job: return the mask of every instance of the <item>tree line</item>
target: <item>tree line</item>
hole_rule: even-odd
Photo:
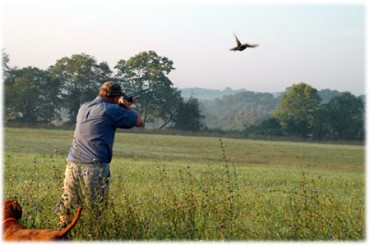
[[[275,136],[280,137],[289,137],[322,140],[335,140],[339,139],[350,140],[363,140],[364,136],[364,108],[365,96],[363,95],[357,97],[348,92],[341,92],[329,89],[317,90],[303,82],[287,88],[285,92],[279,93],[265,93],[242,90],[236,90],[226,89],[222,91],[217,90],[193,88],[193,93],[198,93],[201,111],[204,115],[205,125],[208,131],[232,134],[237,133],[249,137],[267,138]],[[187,89],[185,94],[191,95],[192,89]],[[219,96],[222,93],[226,95]]]
[[[305,83],[301,83],[295,84],[284,93],[282,94],[280,103],[269,118],[256,125],[247,125],[243,131],[245,136],[293,136],[306,139],[308,138],[318,140],[364,140],[365,128],[365,111],[363,98],[359,96],[357,97],[349,92],[343,92],[325,101],[319,94],[318,90]]]
[[[348,92],[332,94],[327,91],[319,91],[305,83],[294,84],[277,98],[268,93],[258,93],[245,91],[232,95],[228,95],[214,101],[199,101],[196,97],[191,96],[185,100],[181,95],[181,91],[176,88],[168,77],[169,73],[175,69],[171,60],[166,57],[161,57],[153,51],[142,52],[126,60],[120,59],[112,70],[106,62],[99,62],[93,57],[83,53],[61,58],[46,69],[42,69],[35,67],[18,68],[9,66],[10,59],[8,54],[3,50],[3,71],[5,98],[4,118],[6,124],[15,122],[29,125],[62,123],[74,126],[77,113],[80,105],[95,98],[102,83],[108,80],[119,83],[125,92],[129,93],[140,90],[144,87],[149,88],[150,92],[142,96],[135,105],[137,110],[141,112],[146,124],[159,128],[172,128],[180,130],[198,132],[229,131],[249,137],[257,137],[288,136],[321,140],[327,139],[364,140],[364,101],[363,97],[357,97]],[[218,124],[221,120],[224,124]]]
[[[125,92],[129,93],[140,90],[145,86],[151,91],[142,96],[135,104],[137,110],[141,112],[146,123],[156,122],[159,128],[170,127],[181,130],[197,131],[202,128],[202,118],[199,108],[198,100],[192,97],[186,100],[181,97],[181,92],[174,87],[167,75],[174,69],[172,61],[165,57],[158,56],[154,51],[142,52],[126,60],[122,59],[118,61],[113,72],[106,62],[99,62],[92,56],[85,54],[75,54],[70,57],[63,57],[44,70],[36,67],[15,68],[9,66],[10,59],[8,54],[3,50],[3,71],[5,98],[5,123],[17,122],[29,125],[60,123],[63,118],[65,124],[74,125],[80,105],[95,98],[101,85],[108,80],[119,83]]]

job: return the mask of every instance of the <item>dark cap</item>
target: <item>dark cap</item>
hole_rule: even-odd
[[[102,85],[99,92],[99,96],[103,97],[107,97],[109,98],[118,96],[122,96],[122,92],[121,87],[118,83],[115,83],[108,81],[103,84]]]

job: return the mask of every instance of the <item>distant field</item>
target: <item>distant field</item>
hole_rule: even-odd
[[[365,240],[365,147],[359,146],[260,141],[201,137],[172,136],[129,133],[121,130],[116,136],[113,160],[111,164],[111,182],[110,207],[99,220],[84,209],[82,218],[73,231],[73,236],[79,240],[209,240],[257,241],[266,240],[278,241],[293,240]],[[60,198],[66,158],[73,136],[73,131],[4,128],[4,190],[3,197],[16,199],[22,204],[24,212],[22,221],[25,226],[37,228],[58,228],[57,204]]]

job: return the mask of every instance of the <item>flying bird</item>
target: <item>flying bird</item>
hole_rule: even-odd
[[[253,48],[259,46],[256,44],[252,45],[245,43],[246,44],[241,44],[241,43],[235,34],[234,35],[236,39],[237,45],[237,46],[229,50],[234,51],[242,51],[247,48]]]

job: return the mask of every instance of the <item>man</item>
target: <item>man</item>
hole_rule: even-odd
[[[77,115],[76,126],[74,134],[73,142],[68,155],[64,183],[64,191],[60,203],[60,217],[61,227],[71,222],[71,215],[70,211],[84,202],[89,207],[93,209],[98,213],[104,208],[108,197],[110,172],[109,165],[112,158],[112,151],[115,133],[117,128],[126,128],[139,127],[143,125],[143,120],[140,114],[130,108],[130,104],[123,99],[121,88],[119,84],[107,81],[103,84],[96,99],[81,106]]]

